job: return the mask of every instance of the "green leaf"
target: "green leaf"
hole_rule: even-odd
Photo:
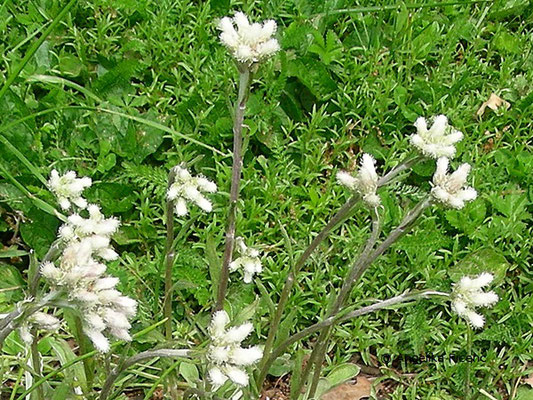
[[[135,199],[135,195],[131,186],[118,183],[108,183],[99,183],[94,185],[85,192],[89,193],[90,198],[98,199],[99,204],[100,203],[105,214],[111,214],[129,211],[132,209]]]
[[[484,220],[486,215],[486,207],[483,199],[477,199],[476,201],[468,203],[462,210],[450,210],[446,212],[446,218],[451,225],[459,230],[464,232],[469,235],[471,234],[479,228]]]
[[[494,274],[494,280],[492,285],[497,285],[503,282],[507,271],[510,265],[504,256],[493,248],[484,248],[468,255],[449,270],[449,275],[453,281],[458,281],[465,275],[474,276],[484,272],[488,272]]]
[[[337,386],[351,379],[359,374],[360,369],[357,365],[350,363],[346,363],[335,367],[325,378],[320,379],[317,389],[316,398],[319,398],[325,393]]]
[[[28,252],[23,250],[19,250],[14,247],[13,247],[1,250],[0,251],[0,258],[8,258],[19,257],[24,256],[29,254]]]
[[[30,247],[34,249],[38,258],[42,258],[55,240],[57,235],[57,230],[59,226],[59,222],[57,218],[36,208],[32,208],[26,216],[27,218],[21,225],[20,229],[21,235],[25,242]]]
[[[209,272],[211,280],[213,293],[213,299],[216,299],[218,291],[218,284],[220,277],[221,261],[217,254],[216,245],[215,241],[212,235],[208,235],[206,239],[205,255],[209,265]]]
[[[195,364],[189,363],[184,361],[180,364],[179,368],[179,372],[191,387],[196,387],[196,386],[199,381],[199,373],[198,369]]]
[[[23,288],[25,283],[19,270],[12,265],[0,263],[0,312],[4,311],[7,307],[11,307],[12,304],[23,299]]]
[[[70,346],[65,340],[55,337],[50,338],[50,344],[52,348],[52,351],[59,361],[62,366],[74,361],[77,357]],[[83,365],[78,363],[79,364],[74,364],[68,367],[65,371],[64,377],[65,381],[70,383],[71,387],[75,387],[79,386],[86,387],[86,378]]]

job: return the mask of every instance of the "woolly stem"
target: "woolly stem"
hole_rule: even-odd
[[[361,267],[367,260],[371,251],[374,247],[379,236],[380,230],[380,224],[379,215],[377,209],[372,209],[372,227],[371,234],[367,241],[361,254],[351,268],[347,278],[345,279],[340,291],[331,309],[326,316],[327,317],[337,314],[344,304],[352,289],[358,272]],[[299,386],[303,385],[314,362],[315,366],[314,373],[310,391],[314,396],[320,377],[322,363],[327,350],[327,346],[332,328],[332,326],[322,330],[314,348],[318,351],[313,352],[300,379]]]
[[[159,357],[170,358],[189,357],[191,352],[190,350],[176,349],[160,349],[156,350],[150,350],[139,353],[125,360],[111,371],[104,384],[100,393],[99,400],[107,400],[114,383],[120,374],[128,368],[133,365],[148,359]]]
[[[60,292],[53,291],[40,300],[29,301],[20,305],[17,305],[16,309],[0,320],[0,351],[3,346],[4,341],[7,336],[21,325],[23,321],[44,307],[50,304],[54,299],[60,295]]]
[[[264,348],[263,357],[259,366],[259,373],[257,381],[258,388],[261,388],[268,371],[269,367],[266,363],[273,346],[274,342],[290,293],[295,282],[296,276],[318,246],[328,235],[332,229],[345,219],[346,219],[359,199],[359,195],[353,195],[337,212],[326,225],[312,241],[299,258],[291,270],[290,270],[282,290],[273,319],[270,323],[269,333]]]
[[[344,302],[346,296],[350,293],[354,283],[358,280],[367,268],[394,243],[401,237],[408,232],[415,222],[431,204],[431,199],[428,197],[419,202],[416,206],[405,215],[399,226],[395,228],[383,242],[371,253],[364,254],[356,261],[351,269],[350,274],[343,287],[343,299],[337,299]],[[321,366],[324,360],[327,343],[321,343],[319,340],[312,353],[311,358],[313,359],[315,367],[315,373],[309,395],[311,399],[314,395],[317,387]],[[323,342],[327,342],[326,338],[327,332],[323,335],[321,332],[321,338]],[[302,374],[301,386],[305,381],[307,375]],[[308,362],[307,374],[312,366],[312,362]]]
[[[268,335],[264,349],[263,358],[259,366],[259,373],[257,382],[260,389],[268,372],[266,362],[272,349],[282,316],[292,288],[295,282],[296,275],[305,264],[314,251],[318,246],[328,235],[333,228],[347,217],[359,199],[359,195],[353,195],[339,210],[322,230],[314,239],[297,261],[294,267],[290,271],[285,283],[272,321],[271,321]],[[398,165],[378,181],[378,187],[384,186],[390,183],[397,176],[402,172],[407,170],[424,158],[417,156],[403,162]]]
[[[449,293],[428,290],[423,292],[406,293],[366,306],[343,315],[342,311],[308,327],[294,334],[277,346],[267,360],[266,364],[269,368],[278,357],[282,355],[288,347],[297,342],[316,332],[334,325],[339,324],[357,317],[377,311],[393,305],[406,302],[412,300],[434,296],[444,296],[449,297]]]
[[[172,271],[174,263],[175,254],[175,250],[173,246],[174,240],[174,213],[175,201],[173,200],[167,199],[166,208],[166,234],[165,257],[165,291],[163,309],[163,314],[166,319],[165,326],[165,336],[167,340],[172,340],[172,297],[173,286],[172,277]],[[173,167],[169,172],[168,181],[168,190],[174,182],[177,173]]]
[[[233,161],[230,194],[230,200],[225,238],[225,246],[222,266],[218,288],[217,300],[215,310],[218,311],[223,309],[229,278],[229,264],[231,263],[235,239],[237,206],[243,161],[242,147],[243,137],[243,127],[244,115],[250,90],[251,73],[249,67],[243,66],[239,69],[240,76],[239,81],[239,90],[235,113],[233,128]]]
[[[37,336],[37,329],[32,329],[33,338],[30,349],[31,352],[32,366],[35,378],[39,380],[42,376],[42,368],[41,357],[38,348],[38,344],[39,340]],[[41,385],[38,389],[36,394],[37,400],[44,400],[44,393],[43,388]]]

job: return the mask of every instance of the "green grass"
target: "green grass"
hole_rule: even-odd
[[[179,162],[188,162],[193,170],[217,181],[220,191],[214,198],[215,212],[207,216],[192,210],[192,232],[179,243],[174,279],[185,281],[174,302],[175,336],[182,343],[199,337],[195,320],[205,327],[213,301],[205,245],[212,242],[221,257],[231,169],[231,101],[235,101],[237,72],[226,50],[218,43],[214,20],[239,8],[259,19],[277,19],[282,52],[263,66],[254,81],[247,114],[246,154],[237,232],[264,252],[265,271],[260,278],[274,300],[278,297],[291,262],[348,196],[332,177],[339,168],[353,170],[362,150],[376,156],[380,170],[388,169],[409,151],[408,139],[416,116],[446,113],[455,127],[466,133],[453,166],[465,161],[473,164],[472,182],[480,198],[458,213],[433,207],[413,233],[403,238],[368,271],[351,295],[354,303],[366,304],[365,299],[385,299],[412,287],[448,290],[458,271],[470,271],[471,261],[507,271],[496,290],[502,300],[486,313],[487,327],[473,336],[473,353],[486,355],[486,361],[471,364],[471,388],[475,398],[484,399],[481,389],[498,399],[531,397],[518,380],[531,372],[532,276],[532,136],[533,101],[532,4],[526,0],[486,2],[474,5],[406,8],[400,2],[386,1],[399,9],[373,12],[333,12],[374,3],[339,1],[257,1],[244,4],[213,0],[209,2],[98,0],[78,2],[40,47],[0,101],[2,134],[46,177],[52,167],[91,176],[95,183],[87,197],[102,204],[104,213],[119,215],[124,225],[116,239],[122,257],[111,269],[121,280],[121,289],[141,302],[134,332],[158,322],[162,303],[164,234],[163,205],[167,170]],[[455,354],[467,351],[467,325],[441,304],[424,300],[413,306],[366,316],[337,328],[326,368],[360,357],[360,364],[382,367],[383,380],[393,387],[392,399],[463,398],[467,364],[431,363],[416,365],[398,361],[404,356],[422,354]],[[338,286],[369,231],[368,214],[362,207],[320,247],[300,276],[289,303],[292,331],[312,324],[325,310],[328,294]],[[0,163],[10,173],[0,178],[0,238],[3,244],[43,255],[54,238],[59,221],[42,210],[9,179],[10,175],[44,202],[55,204],[37,177],[2,143]],[[9,0],[0,5],[0,45],[2,81],[11,75],[46,27],[65,4],[57,0],[17,2]],[[401,187],[395,185],[382,191],[386,232],[399,222],[403,210],[420,198],[434,169],[432,162],[418,166]],[[0,258],[0,289],[23,285],[28,258]],[[243,287],[232,274],[230,294],[234,316],[260,294],[254,285]],[[160,362],[148,368],[149,374],[131,372],[125,386],[149,391],[159,375],[173,364]],[[17,380],[18,362],[8,357],[20,350],[12,342],[0,362],[4,386]],[[480,120],[473,114],[493,91],[511,103],[511,109],[496,113],[488,109]],[[127,351],[144,350],[164,340],[158,329],[133,343]],[[259,300],[254,322],[266,333],[268,315],[267,301]],[[23,296],[20,290],[0,291],[0,312]],[[57,357],[50,347],[43,345],[47,372],[55,368]],[[71,81],[36,79],[35,75],[51,75]],[[94,106],[117,113],[94,112]],[[154,122],[170,128],[163,132]],[[177,221],[178,231],[186,221]],[[397,361],[386,362],[386,354]]]

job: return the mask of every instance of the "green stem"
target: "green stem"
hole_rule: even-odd
[[[225,246],[223,260],[218,289],[215,311],[223,309],[229,278],[229,264],[231,263],[235,239],[237,206],[243,162],[242,146],[243,142],[243,129],[244,115],[250,90],[251,74],[249,67],[244,66],[240,69],[239,92],[236,107],[233,128],[233,156],[232,175],[230,193],[230,200],[225,238]]]
[[[470,386],[471,378],[471,362],[467,362],[466,368],[465,387],[465,400],[470,400],[471,398],[471,390]],[[471,360],[472,350],[472,329],[469,324],[467,327],[467,350],[469,359]]]
[[[175,257],[174,240],[174,213],[175,201],[167,199],[166,214],[166,232],[165,265],[165,292],[163,309],[164,311],[164,317],[167,318],[165,325],[165,336],[167,340],[172,340],[172,304],[173,294],[172,271]],[[174,183],[176,175],[176,170],[172,168],[168,177],[168,189]]]

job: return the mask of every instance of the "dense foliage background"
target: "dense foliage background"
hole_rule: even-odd
[[[432,208],[414,232],[401,240],[366,273],[351,296],[355,304],[393,296],[409,288],[447,289],[462,274],[486,269],[497,273],[496,290],[502,300],[486,314],[487,328],[473,335],[472,352],[486,357],[482,363],[411,363],[404,357],[425,354],[462,354],[467,352],[467,325],[444,306],[427,300],[397,311],[383,311],[337,327],[328,366],[351,360],[365,366],[363,371],[383,382],[378,393],[395,399],[456,398],[464,394],[466,370],[471,367],[473,394],[483,399],[480,388],[496,398],[533,398],[520,379],[530,373],[533,319],[531,253],[533,72],[532,3],[526,0],[491,1],[472,5],[436,6],[422,1],[415,7],[394,1],[381,2],[375,10],[346,11],[374,3],[337,0],[275,0],[238,3],[222,0],[196,2],[161,0],[80,0],[42,45],[0,102],[0,135],[21,151],[45,177],[53,167],[92,177],[95,182],[87,197],[102,204],[104,213],[119,216],[123,224],[116,241],[122,253],[112,272],[121,278],[121,290],[141,303],[134,331],[153,324],[160,318],[163,286],[164,199],[167,171],[181,161],[216,181],[221,191],[214,197],[215,211],[207,216],[193,209],[191,217],[177,222],[181,235],[174,275],[180,283],[173,303],[177,341],[192,344],[207,322],[213,297],[211,275],[220,264],[231,167],[231,103],[236,98],[236,68],[217,38],[216,19],[240,9],[259,19],[275,18],[282,52],[262,67],[255,78],[245,122],[248,126],[238,233],[264,252],[263,288],[241,285],[234,276],[229,295],[233,314],[247,307],[265,334],[269,314],[269,296],[276,301],[291,262],[348,196],[332,177],[339,168],[352,170],[361,151],[375,155],[381,172],[394,165],[409,152],[408,138],[418,117],[446,113],[453,125],[465,133],[454,165],[465,161],[473,164],[472,183],[481,196],[460,212]],[[30,248],[41,258],[56,235],[60,220],[36,207],[12,178],[36,196],[53,204],[53,197],[2,141],[0,158],[0,313],[22,297]],[[327,294],[340,285],[344,274],[368,233],[368,215],[363,207],[324,243],[301,275],[282,328],[290,332],[315,322],[326,306]],[[5,1],[0,6],[1,75],[4,81],[65,3],[59,0]],[[383,190],[386,231],[399,222],[403,211],[423,195],[416,185],[428,188],[434,162],[417,166],[404,185]],[[71,339],[63,334],[65,341],[49,337],[41,341],[48,370],[74,356]],[[132,371],[123,381],[129,389],[148,390],[170,363],[161,362]],[[18,373],[18,338],[12,337],[0,359],[4,392],[9,394]],[[476,111],[493,91],[512,105],[476,118]],[[123,351],[144,350],[165,339],[156,329]],[[277,365],[276,374],[290,373],[290,361]],[[64,378],[75,380],[75,371]]]

